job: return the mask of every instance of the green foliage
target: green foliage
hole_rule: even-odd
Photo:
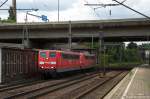
[[[112,43],[112,44],[111,46],[111,44],[107,46],[106,45],[105,56],[104,55],[104,51],[102,51],[101,61],[103,61],[100,63],[104,63],[104,56],[105,58],[105,65],[109,64],[118,63],[134,63],[139,62],[137,63],[142,63],[142,57],[141,59],[140,54],[138,49],[138,45],[136,43],[132,42],[128,44],[127,48],[125,48],[125,44],[123,43],[119,45],[113,45],[113,44],[117,44],[116,43]],[[94,48],[99,48],[99,44],[98,42],[94,42]],[[87,46],[91,47],[93,45],[90,43],[86,43]],[[149,46],[150,48],[150,45]]]
[[[141,61],[140,56],[137,49],[127,49],[125,50],[124,61],[127,62],[136,62]]]
[[[150,48],[150,44],[143,44],[138,47],[141,49],[149,50]]]
[[[102,54],[101,59],[101,65],[109,65],[109,61],[108,61],[110,56],[106,54],[104,54],[106,55]]]
[[[8,9],[9,15],[8,20],[11,20],[16,21],[16,18],[13,11],[13,7],[11,6],[9,10]]]
[[[107,57],[104,57],[109,59],[104,59],[108,61],[106,63],[112,64],[115,63],[141,63],[143,62],[141,57],[140,56],[139,49],[138,51],[138,46],[136,44],[132,43],[128,45],[128,49],[127,47],[126,49],[122,43],[122,46],[115,46],[109,47],[111,46],[107,47],[106,54]]]
[[[127,47],[129,49],[137,49],[138,45],[136,43],[132,42],[130,42]]]
[[[9,15],[8,19],[4,19],[3,21],[0,17],[0,23],[15,23],[16,22],[16,18],[14,14],[13,9],[11,6],[9,10],[8,9]]]
[[[4,20],[0,20],[0,23],[15,23],[16,21],[15,20],[5,19]]]

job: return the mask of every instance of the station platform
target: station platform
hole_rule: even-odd
[[[150,99],[150,66],[141,66],[136,68],[135,68],[130,72],[128,74],[122,81],[107,94],[104,99]]]

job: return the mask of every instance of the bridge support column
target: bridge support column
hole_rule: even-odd
[[[29,31],[27,25],[27,23],[23,28],[23,33],[22,37],[23,35],[22,39],[22,43],[24,46],[24,48],[31,48],[31,42],[29,38]]]
[[[23,40],[22,42],[24,46],[24,48],[31,48],[32,47],[32,43],[31,40]]]

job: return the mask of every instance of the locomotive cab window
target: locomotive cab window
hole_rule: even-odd
[[[54,52],[50,52],[49,57],[56,57],[56,53]]]
[[[40,56],[43,58],[46,58],[46,52],[40,52]]]

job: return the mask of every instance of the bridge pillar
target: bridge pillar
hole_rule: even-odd
[[[24,46],[24,48],[32,48],[32,44],[31,40],[23,40],[22,42]]]

